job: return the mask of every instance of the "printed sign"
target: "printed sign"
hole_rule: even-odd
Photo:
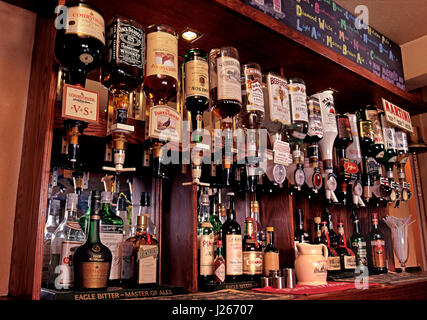
[[[386,117],[386,120],[390,123],[398,127],[408,131],[411,132],[413,131],[411,121],[410,114],[406,111],[402,109],[388,101],[383,98],[382,101]]]
[[[90,123],[98,121],[99,97],[99,93],[97,92],[88,90],[81,87],[65,84],[63,89],[62,110],[62,117],[68,119],[81,120]]]

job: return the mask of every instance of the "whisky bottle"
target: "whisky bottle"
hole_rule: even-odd
[[[263,272],[263,255],[262,248],[256,239],[254,231],[254,219],[249,217],[245,218],[245,235],[243,239],[243,246],[242,250],[243,260],[243,271],[244,279],[251,281],[258,281]]]
[[[238,51],[232,47],[222,47],[218,49],[212,49],[209,54],[209,77],[210,87],[211,109],[220,119],[235,117],[239,113],[242,107],[241,76],[239,57]]]
[[[94,290],[107,288],[112,259],[111,251],[104,245],[102,243],[100,239],[100,221],[101,217],[99,213],[101,195],[99,191],[92,191],[91,196],[91,202],[90,215],[89,230],[86,243],[76,249],[73,259],[74,265],[74,282],[76,289],[85,290]]]
[[[106,37],[107,43],[107,54],[102,65],[102,83],[113,95],[113,104],[115,108],[116,118],[117,123],[121,123],[126,124],[127,114],[129,106],[129,94],[135,90],[142,84],[144,71],[145,59],[145,35],[144,30],[140,24],[133,20],[122,17],[116,16],[110,22],[107,28],[107,33]]]
[[[267,243],[266,247],[264,251],[264,268],[263,266],[264,271],[263,272],[264,276],[269,276],[271,270],[272,271],[280,270],[279,263],[279,251],[276,247],[274,243],[274,228],[272,227],[267,227]]]
[[[356,257],[353,251],[347,247],[347,240],[344,231],[344,227],[343,222],[339,222],[338,225],[338,245],[337,252],[340,257],[341,271],[344,272],[354,272],[354,271],[356,267]]]
[[[337,158],[339,170],[339,178],[341,186],[341,201],[344,206],[347,202],[347,188],[351,178],[351,174],[354,173],[354,169],[353,163],[350,163],[346,155],[346,149],[353,141],[349,119],[346,115],[337,114],[336,118],[337,122],[338,133],[334,143],[336,148],[337,154]]]
[[[353,233],[350,239],[351,244],[351,248],[356,256],[356,264],[362,273],[364,269],[368,267],[367,247],[366,238],[361,234],[360,229],[359,220],[357,214],[353,209],[352,213],[353,225]]]
[[[227,219],[223,225],[222,231],[223,237],[223,241],[225,241],[225,250],[224,254],[226,263],[226,282],[234,282],[239,281],[241,277],[243,272],[242,257],[242,241],[241,228],[236,220],[235,203],[235,198],[234,193],[226,193],[229,198],[229,207],[227,210]]]
[[[246,129],[255,129],[259,128],[264,118],[264,103],[263,88],[261,68],[258,63],[249,63],[243,65],[241,78],[242,92],[242,108],[238,116],[239,127]]]
[[[373,212],[372,217],[372,221],[371,230],[368,236],[368,241],[369,247],[368,251],[370,255],[369,258],[369,270],[371,274],[387,273],[385,245],[385,240],[384,236],[380,230],[378,226],[378,214]]]
[[[259,205],[258,201],[251,201],[250,205],[251,209],[251,218],[253,218],[254,222],[254,230],[256,241],[258,242],[262,249],[263,252],[266,246],[266,235],[264,227],[262,226],[259,209]]]
[[[118,200],[117,205],[117,211],[118,215],[123,221],[123,239],[119,247],[119,261],[120,279],[120,283],[124,284],[130,280],[131,274],[131,264],[132,250],[132,246],[127,246],[126,242],[132,235],[132,230],[129,223],[128,218],[127,205],[127,201],[125,197],[121,195]]]
[[[305,82],[302,79],[293,77],[288,79],[289,98],[292,124],[289,129],[289,133],[290,139],[299,144],[301,144],[305,137],[307,133],[308,129],[308,119],[307,98]]]
[[[220,284],[226,283],[225,282],[225,273],[226,265],[225,261],[223,257],[222,248],[223,250],[222,240],[219,240],[217,244],[217,248],[216,253],[214,264],[214,282]]]
[[[206,52],[197,48],[193,48],[184,54],[184,90],[185,106],[187,110],[191,112],[191,117],[193,129],[193,132],[198,132],[201,136],[203,113],[209,108],[209,73],[208,56]],[[193,142],[199,142],[198,135],[193,135],[194,137]]]
[[[372,197],[372,189],[374,182],[374,175],[377,174],[378,169],[378,165],[374,156],[371,154],[372,146],[374,143],[374,134],[373,130],[372,121],[368,120],[363,120],[364,118],[362,113],[358,111],[357,115],[359,123],[359,130],[361,150],[362,155],[361,176],[363,188],[363,198],[367,203]]]
[[[396,143],[395,134],[395,129],[387,123],[386,117],[384,111],[378,113],[383,133],[385,150],[384,151],[384,155],[382,159],[382,163],[386,170],[386,177],[390,179],[394,179],[394,172],[393,172],[395,161],[396,163],[397,157]]]
[[[85,235],[80,226],[77,219],[77,211],[78,195],[75,193],[69,193],[67,196],[65,213],[64,218],[55,231],[52,236],[51,243],[51,256],[49,268],[50,270],[50,284],[57,289],[68,289],[72,287],[74,283],[73,278],[73,256],[76,249],[84,243],[86,239]]]
[[[371,105],[367,105],[359,110],[359,118],[363,121],[371,121],[372,125],[373,134],[374,142],[370,150],[369,154],[377,159],[381,159],[384,155],[384,139],[380,121],[378,115],[378,110],[375,106]]]
[[[101,217],[100,226],[100,238],[102,243],[110,249],[112,256],[112,261],[109,279],[109,286],[119,285],[121,272],[120,267],[120,262],[119,249],[123,239],[123,221],[120,217],[113,213],[110,204],[112,200],[112,192],[101,192],[101,201],[99,213]]]

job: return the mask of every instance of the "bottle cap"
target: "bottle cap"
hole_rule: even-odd
[[[140,228],[145,228],[147,225],[147,216],[143,214],[144,215],[137,216],[137,227]]]
[[[274,227],[268,227],[266,228],[267,232],[274,232]]]
[[[314,222],[318,224],[322,223],[321,222],[321,217],[314,217]]]
[[[91,193],[91,198],[101,198],[101,192],[98,190],[92,190]]]
[[[246,217],[248,218],[245,218],[245,221],[249,222],[253,222],[254,220],[254,219],[250,217]]]
[[[145,207],[149,207],[150,205],[150,192],[141,192],[140,205]]]
[[[118,209],[116,210],[121,211],[125,211],[127,210],[127,206],[126,199],[124,197],[120,197],[118,200],[117,207]]]
[[[218,240],[217,243],[217,247],[222,247],[222,240]]]

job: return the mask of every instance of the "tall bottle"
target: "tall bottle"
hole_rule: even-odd
[[[296,214],[296,228],[294,234],[294,246],[296,254],[297,254],[297,244],[300,243],[309,243],[310,241],[309,236],[305,229],[304,228],[304,220],[303,213],[302,209],[297,209]]]
[[[211,196],[210,197],[210,215],[209,220],[212,225],[213,229],[214,237],[214,250],[216,251],[218,241],[222,240],[222,224],[220,220],[219,211],[220,210],[218,200],[218,191],[217,192]]]
[[[51,244],[52,236],[57,228],[58,226],[57,217],[59,216],[61,203],[59,199],[49,199],[48,202],[48,214],[45,226],[44,233],[43,257],[42,278],[42,285],[48,285],[49,273],[49,267],[51,255]]]
[[[354,209],[352,213],[353,223],[353,233],[350,239],[352,251],[356,254],[356,265],[363,273],[363,269],[367,268],[368,266],[367,248],[366,237],[361,234],[360,229],[359,220],[357,215]]]
[[[224,253],[226,264],[226,282],[234,282],[240,279],[243,273],[242,256],[242,241],[241,228],[236,220],[235,203],[234,193],[226,193],[229,198],[229,207],[227,211],[227,219],[223,225],[222,231],[223,237],[223,241],[225,241],[225,253]]]
[[[409,154],[408,150],[408,146],[407,133],[402,130],[396,130],[396,135],[397,155],[396,164],[397,170],[397,174],[401,188],[401,201],[405,201],[409,200],[412,196],[412,192],[411,192],[409,183],[406,182],[405,167]]]
[[[253,218],[254,222],[254,231],[256,240],[259,244],[261,246],[262,250],[264,250],[266,246],[266,233],[261,221],[259,209],[259,202],[257,201],[251,201],[250,205],[251,207],[251,218]]]
[[[112,261],[109,282],[110,285],[115,285],[119,284],[120,280],[121,272],[120,264],[121,264],[119,253],[120,246],[123,240],[123,221],[120,217],[113,213],[111,208],[112,194],[111,192],[101,192],[101,204],[100,208],[99,213],[101,217],[100,236],[101,241],[104,245],[108,247],[111,252],[112,256]]]
[[[266,232],[267,230],[267,244],[265,249],[264,250],[264,276],[269,276],[270,271],[275,270],[280,270],[279,261],[279,251],[275,245],[274,242],[274,228],[272,227],[267,227]]]
[[[326,221],[322,221],[321,224],[322,235],[321,236],[321,243],[325,244],[326,245],[328,249],[327,268],[328,274],[336,274],[341,272],[341,267],[340,258],[335,248],[332,247],[331,242],[330,235],[329,237],[328,222]]]
[[[337,253],[338,253],[340,257],[341,269],[342,272],[354,272],[354,271],[356,267],[356,257],[353,251],[349,248],[348,249],[347,239],[344,232],[344,227],[343,222],[339,222],[338,225],[338,244]]]
[[[106,30],[107,47],[108,53],[105,57],[102,67],[102,83],[113,95],[113,104],[115,108],[116,118],[117,123],[121,123],[126,124],[127,114],[129,106],[129,93],[135,90],[142,84],[144,71],[145,59],[145,32],[141,25],[137,22],[127,18],[116,16],[110,22]]]
[[[74,254],[74,282],[76,289],[85,290],[90,290],[105,289],[108,284],[109,275],[111,267],[112,257],[111,251],[104,245],[102,243],[100,239],[100,222],[101,218],[100,213],[100,205],[101,195],[99,191],[92,191],[91,198],[90,219],[88,236],[85,244],[77,248]]]
[[[344,206],[347,202],[347,188],[350,181],[352,172],[351,168],[353,168],[346,155],[346,149],[353,141],[350,124],[348,116],[340,114],[337,114],[336,118],[337,122],[338,133],[335,141],[335,145],[337,152],[337,157],[339,169],[339,178],[341,186],[341,201]]]
[[[369,250],[370,255],[369,258],[369,271],[374,274],[383,273],[387,273],[386,258],[385,238],[378,226],[378,214],[373,212],[372,217],[372,221],[371,230],[368,236]]]
[[[165,140],[180,141],[181,116],[174,108],[167,106],[168,101],[176,97],[178,85],[178,39],[176,31],[170,26],[160,24],[147,27],[146,32],[146,56],[147,58],[143,90],[150,103],[149,114],[149,136],[151,140],[153,153],[153,173],[156,178],[167,178],[167,169],[163,162],[163,151],[162,147]]]
[[[86,238],[78,222],[77,215],[78,194],[74,193],[67,194],[66,207],[64,218],[55,231],[52,236],[51,243],[51,255],[49,272],[50,284],[57,289],[68,289],[74,286],[73,271],[73,259],[74,251],[85,242]]]
[[[184,56],[184,90],[185,106],[187,110],[191,112],[191,116],[193,131],[201,132],[203,125],[203,113],[209,108],[209,75],[208,54],[204,51],[197,48],[193,48],[186,52]],[[198,142],[198,135],[193,135],[194,139]]]
[[[292,123],[289,134],[292,140],[292,138],[300,145],[302,141],[305,137],[307,133],[308,129],[308,120],[307,99],[305,82],[299,78],[292,77],[288,79],[289,96],[291,115]]]
[[[370,149],[370,155],[377,159],[381,159],[384,155],[384,141],[383,134],[380,121],[378,115],[378,109],[373,105],[367,105],[359,110],[359,116],[362,121],[371,121],[372,125],[373,134],[374,142]]]
[[[242,108],[238,116],[239,126],[245,129],[255,129],[259,128],[264,118],[264,103],[263,88],[261,68],[258,63],[249,63],[243,65],[242,68]]]
[[[117,211],[118,215],[123,221],[123,239],[120,245],[119,250],[119,259],[120,265],[119,269],[121,273],[120,276],[120,282],[124,284],[130,281],[131,277],[131,270],[132,246],[127,246],[126,242],[132,235],[132,230],[128,221],[127,206],[127,201],[124,196],[120,196],[118,200],[117,207]]]
[[[245,279],[251,281],[258,281],[263,272],[263,255],[262,248],[256,239],[254,229],[254,219],[249,217],[245,218],[245,235],[243,239],[242,258],[243,256],[243,274]]]
[[[396,141],[395,136],[395,131],[394,127],[390,126],[387,122],[384,112],[379,112],[379,117],[381,125],[383,131],[385,151],[384,149],[384,155],[382,159],[382,162],[386,170],[386,177],[390,179],[394,179],[394,173],[393,171],[394,165],[397,159]]]

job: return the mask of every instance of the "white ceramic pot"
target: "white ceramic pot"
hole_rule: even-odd
[[[328,251],[327,247],[323,244],[315,245],[303,243],[297,243],[298,256],[295,261],[295,269],[297,280],[298,285],[322,285],[327,284],[327,263]]]

